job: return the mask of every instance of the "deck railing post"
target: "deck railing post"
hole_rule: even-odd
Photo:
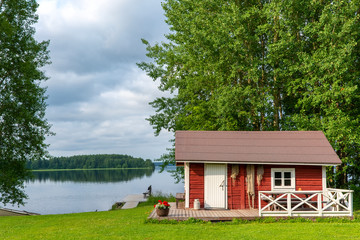
[[[348,207],[350,211],[350,217],[353,217],[353,192],[349,192],[349,198],[348,196],[349,202],[348,204],[350,205]]]
[[[317,206],[318,204],[318,208],[319,216],[322,216],[323,215],[322,210],[323,206],[322,208],[322,193],[320,193],[322,192],[318,193],[318,200],[317,198],[318,201]]]
[[[288,216],[291,216],[292,214],[291,199],[291,193],[287,193],[287,204]]]
[[[261,201],[261,193],[259,190],[258,196],[258,200],[259,204],[258,202],[259,211],[259,215],[262,216],[261,212],[262,214]]]

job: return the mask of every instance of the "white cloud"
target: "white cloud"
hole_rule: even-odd
[[[168,142],[172,134],[166,132],[155,138],[151,127],[145,119],[155,113],[148,103],[161,94],[157,89],[156,84],[140,70],[136,67],[136,63],[145,60],[145,47],[139,39],[145,38],[151,42],[164,40],[163,35],[168,31],[164,19],[161,7],[160,0],[49,0],[40,0],[38,12],[39,16],[39,22],[36,26],[38,40],[45,40],[50,39],[50,47],[52,64],[45,68],[50,79],[47,83],[49,97],[48,102],[47,117],[57,136],[47,138],[51,145],[49,150],[52,155],[66,155],[98,153],[122,153],[151,159],[159,157],[172,145]]]
[[[119,62],[126,63],[132,62],[133,63],[145,57],[144,47],[141,43],[140,39],[145,38],[151,41],[163,39],[163,34],[167,32],[167,27],[163,20],[163,15],[159,0],[120,0],[104,0],[100,1],[90,0],[71,0],[67,1],[61,0],[42,0],[38,11],[40,18],[38,26],[38,35],[40,39],[50,39],[54,67],[62,71],[89,72],[103,71],[112,67],[117,67]]]

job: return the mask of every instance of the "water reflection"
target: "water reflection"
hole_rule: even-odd
[[[55,182],[78,182],[82,183],[91,182],[101,183],[116,182],[127,182],[136,179],[140,179],[144,177],[150,177],[154,173],[155,169],[120,169],[116,170],[90,170],[62,171],[49,171],[33,172],[34,177],[28,182],[44,182],[49,180]]]
[[[165,171],[160,174],[157,168],[155,170],[151,169],[130,169],[108,170],[70,171],[54,171],[34,172],[34,178],[25,184],[25,190],[28,197],[26,205],[19,208],[13,207],[10,208],[43,214],[53,214],[97,211],[108,211],[113,203],[120,201],[130,194],[141,194],[147,189],[149,185],[152,185],[153,192],[160,192],[174,195],[178,192],[184,192],[184,184],[175,184],[174,179],[169,172]]]

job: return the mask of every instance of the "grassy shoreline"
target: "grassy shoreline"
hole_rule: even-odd
[[[25,216],[0,217],[0,239],[8,240],[25,239],[30,239],[34,240],[41,239],[57,240],[62,239],[164,239],[212,239],[271,239],[276,236],[276,240],[287,239],[343,239],[360,239],[360,210],[356,209],[354,220],[346,219],[316,219],[316,221],[296,219],[284,219],[280,221],[274,221],[270,218],[251,221],[236,221],[219,223],[215,223],[191,220],[181,222],[171,221],[160,222],[147,220],[147,218],[153,210],[153,205],[158,199],[171,201],[175,200],[173,196],[159,193],[158,195],[153,196],[146,202],[141,203],[137,208],[122,210],[51,215]]]
[[[54,215],[26,216],[4,217],[0,218],[0,239],[57,239],[144,239],[195,239],[238,239],[270,239],[275,237],[278,239],[360,239],[360,222],[347,220],[343,222],[339,221],[331,222],[293,222],[287,221],[272,223],[259,222],[237,223],[235,222],[223,223],[188,222],[163,224],[147,222],[146,219],[153,209],[153,206],[143,206],[132,209],[113,211],[66,214]]]
[[[153,169],[150,167],[144,167],[142,168],[97,168],[85,169],[81,168],[71,169],[43,169],[31,170],[30,168],[30,171],[35,172],[53,171],[81,171],[98,170],[120,170],[137,169]]]

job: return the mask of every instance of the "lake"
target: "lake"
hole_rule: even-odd
[[[184,192],[184,187],[183,183],[176,184],[174,179],[168,171],[164,171],[160,174],[158,168],[154,169],[129,169],[107,170],[62,171],[54,171],[34,172],[34,179],[25,183],[25,191],[29,198],[24,206],[18,208],[7,205],[7,208],[17,209],[42,214],[56,214],[99,211],[108,211],[114,203],[122,200],[126,195],[133,194],[141,194],[146,191],[149,185],[152,185],[153,192],[161,191],[162,193],[173,194],[180,192]]]

